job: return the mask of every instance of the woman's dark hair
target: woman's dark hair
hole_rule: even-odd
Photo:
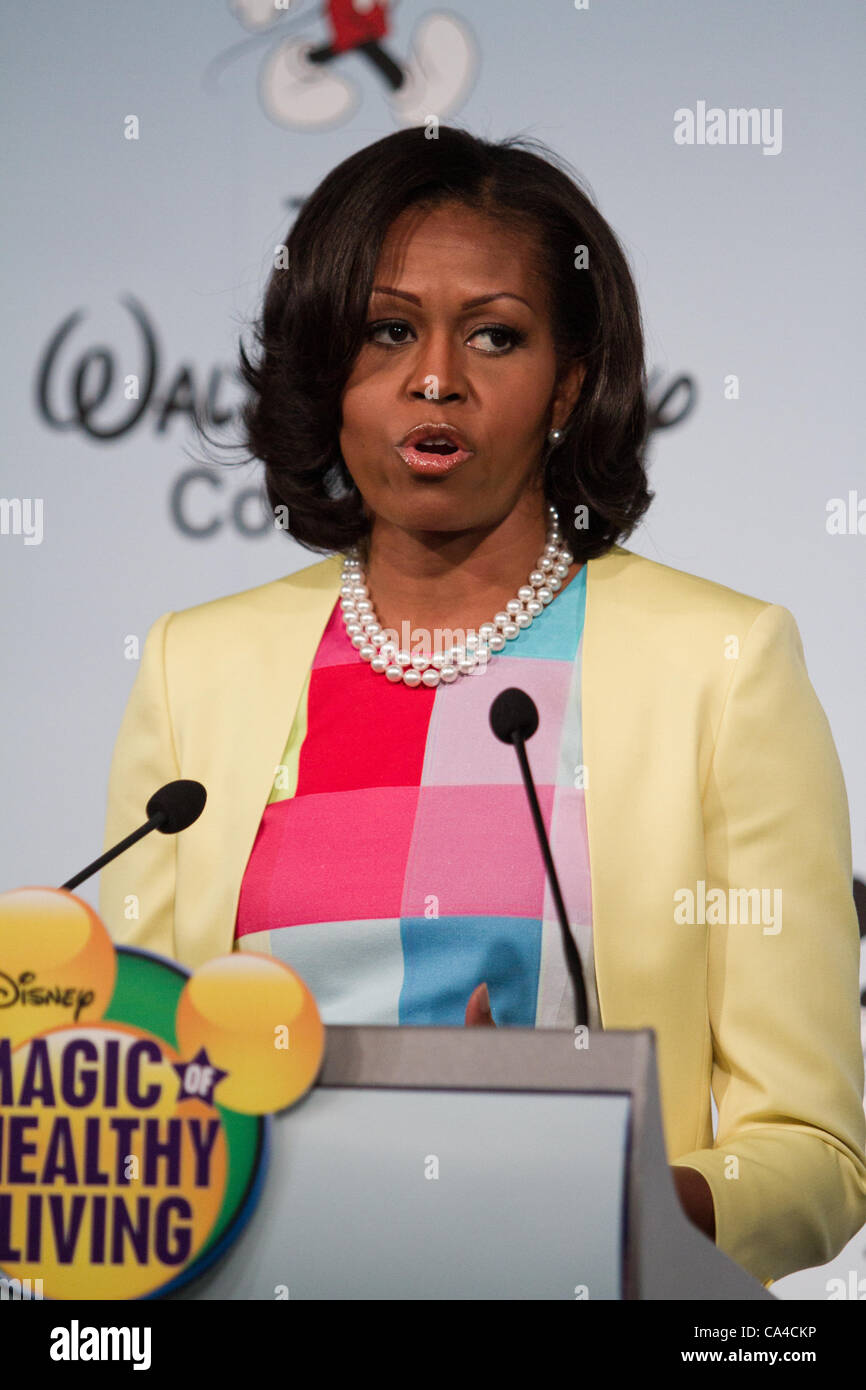
[[[382,244],[392,223],[409,206],[429,208],[456,201],[508,228],[534,232],[549,285],[553,335],[561,367],[577,357],[586,363],[586,375],[562,442],[544,460],[545,495],[558,508],[564,533],[577,560],[599,556],[634,529],[651,502],[643,457],[648,429],[643,337],[636,289],[617,238],[590,199],[541,143],[515,136],[493,144],[455,127],[440,126],[435,139],[421,126],[396,132],[351,155],[328,174],[304,203],[286,241],[288,265],[277,264],[269,278],[261,317],[254,329],[259,351],[252,360],[240,342],[241,374],[251,391],[242,411],[242,447],[264,463],[269,506],[288,508],[287,532],[311,551],[343,551],[366,536],[369,526],[362,500],[341,456],[339,441],[342,392],[365,336],[371,289]],[[583,530],[571,524],[579,505],[585,506]]]

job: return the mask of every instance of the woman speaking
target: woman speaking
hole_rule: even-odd
[[[692,1221],[762,1282],[829,1261],[866,1220],[866,1164],[856,922],[846,790],[827,720],[809,679],[796,623],[787,609],[645,559],[621,547],[650,504],[644,461],[648,420],[642,332],[635,287],[615,235],[567,170],[530,140],[490,143],[444,126],[403,130],[358,152],[333,170],[305,202],[270,277],[253,354],[240,350],[248,387],[243,443],[263,465],[275,523],[324,560],[274,582],[159,618],[150,628],[111,764],[105,845],[130,833],[154,789],[180,776],[203,782],[209,796],[201,819],[179,836],[150,835],[102,871],[100,911],[115,940],[162,953],[191,968],[235,948],[277,956],[305,978],[327,1023],[572,1027],[576,1016],[560,931],[514,750],[493,737],[488,710],[499,691],[516,686],[532,696],[541,722],[528,750],[571,928],[584,964],[591,1026],[655,1030],[665,1135],[679,1196]]]

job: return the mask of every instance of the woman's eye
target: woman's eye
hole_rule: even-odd
[[[525,340],[526,334],[502,325],[491,325],[474,330],[469,341],[480,336],[488,337],[491,346],[477,349],[490,355],[502,355]],[[413,332],[408,322],[397,320],[375,322],[367,326],[366,335],[368,340],[387,347],[402,345],[408,341]]]
[[[493,325],[476,330],[472,336],[486,335],[490,338],[505,339],[504,344],[502,341],[493,343],[493,351],[500,353],[518,345],[525,338],[525,334],[507,327]]]
[[[369,325],[367,329],[367,336],[369,340],[385,345],[400,345],[407,340],[406,338],[390,339],[383,338],[377,335],[385,333],[402,333],[411,332],[409,325],[401,321],[385,321]]]

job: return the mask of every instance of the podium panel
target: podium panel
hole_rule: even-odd
[[[265,1189],[248,1225],[221,1263],[170,1297],[180,1299],[708,1299],[772,1299],[772,1295],[689,1223],[679,1204],[664,1152],[652,1031],[590,1034],[588,1049],[577,1048],[570,1030],[330,1026],[320,1078],[302,1102],[273,1118]]]
[[[390,1299],[487,1298],[575,1298],[575,1287],[587,1287],[592,1298],[621,1298],[624,1164],[630,1106],[623,1096],[589,1096],[577,1105],[568,1093],[544,1094],[321,1088],[293,1110],[291,1124],[279,1123],[261,1203],[231,1256],[214,1271],[208,1298],[274,1299],[281,1285],[291,1298]]]

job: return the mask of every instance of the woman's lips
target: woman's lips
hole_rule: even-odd
[[[426,452],[412,445],[396,446],[399,453],[411,471],[417,475],[442,476],[452,472],[473,455],[473,451],[459,448],[452,453]]]

